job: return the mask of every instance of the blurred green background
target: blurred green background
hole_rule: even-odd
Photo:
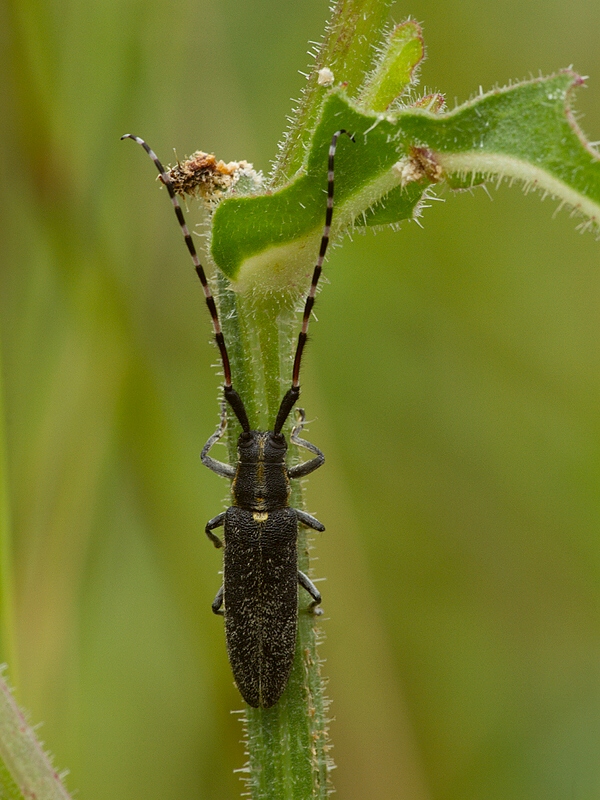
[[[218,420],[217,379],[206,311],[165,194],[157,191],[152,164],[120,134],[142,134],[165,161],[200,148],[227,160],[244,157],[266,171],[307,65],[307,42],[321,37],[328,0],[179,0],[7,0],[0,10],[1,220],[0,326],[6,447],[14,555],[15,644],[3,643],[20,701],[44,727],[41,735],[83,800],[235,798],[241,787],[233,769],[244,765],[238,697],[227,665],[221,624],[209,611],[219,580],[220,557],[202,535],[203,523],[222,508],[227,486],[199,464],[199,451]],[[600,797],[600,245],[563,211],[553,218],[556,203],[504,188],[451,196],[427,211],[423,226],[357,237],[332,253],[304,369],[303,402],[313,423],[309,436],[326,451],[328,465],[309,481],[309,506],[328,527],[315,545],[327,619],[325,645],[338,795],[345,800],[583,800]],[[592,77],[576,104],[589,137],[600,140],[600,3],[590,0],[413,1],[394,8],[397,22],[410,15],[424,23],[429,56],[421,72],[423,84],[462,101],[479,88],[568,66]]]

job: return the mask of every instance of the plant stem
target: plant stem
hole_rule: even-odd
[[[301,590],[296,653],[289,681],[280,701],[271,709],[246,708],[246,726],[248,762],[245,775],[252,800],[304,800],[327,797],[331,788],[329,780],[331,762],[328,756],[326,706],[317,651],[318,632],[314,616],[307,611],[307,598]],[[291,383],[291,355],[295,346],[296,332],[292,322],[294,314],[290,303],[269,299],[258,301],[220,289],[222,323],[227,343],[236,343],[230,353],[235,385],[247,408],[251,426],[263,429],[272,427],[282,396]],[[300,526],[298,541],[298,566],[304,573],[309,571],[307,532]],[[304,509],[303,490],[297,481],[293,483],[291,501],[293,507]],[[231,418],[228,430],[230,455],[234,454],[239,427]],[[291,452],[291,461],[297,460],[296,454]],[[288,421],[288,433],[292,423]]]
[[[331,792],[327,708],[317,649],[319,635],[314,615],[308,613],[305,593],[301,589],[296,650],[289,682],[279,702],[271,709],[246,709],[246,724],[248,764],[245,770],[250,794],[253,800],[324,800]],[[225,279],[220,277],[221,316],[225,339],[230,345],[230,356],[235,385],[245,404],[251,426],[261,429],[271,429],[282,397],[291,384],[292,360],[298,329],[294,325],[293,296],[236,294],[226,288]],[[390,3],[386,0],[338,0],[334,5],[324,40],[316,56],[316,63],[273,172],[271,185],[274,189],[301,168],[324,98],[324,87],[318,83],[318,70],[326,66],[334,73],[337,81],[344,81],[350,93],[358,92],[373,57],[373,48],[381,41]],[[309,545],[306,530],[299,525],[298,544],[298,566],[304,573],[309,571]],[[234,464],[239,424],[231,424],[228,430],[230,458]],[[295,481],[290,499],[292,507],[304,509],[302,486]],[[290,431],[293,420],[287,420],[286,433]],[[297,458],[297,453],[289,453],[290,462]]]
[[[64,786],[60,776],[54,768],[48,755],[13,698],[12,692],[3,677],[0,677],[0,758],[21,794],[22,798],[36,798],[40,800],[72,800]],[[14,785],[7,779],[5,788],[12,791]],[[4,770],[0,770],[1,777]]]

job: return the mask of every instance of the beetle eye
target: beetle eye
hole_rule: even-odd
[[[273,446],[281,448],[281,447],[285,447],[286,442],[285,441],[285,437],[280,433],[272,433],[270,439],[271,437],[271,442]]]
[[[246,446],[252,443],[253,439],[251,432],[242,432],[239,437],[238,442],[238,446]]]

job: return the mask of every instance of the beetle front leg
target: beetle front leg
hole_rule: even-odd
[[[216,548],[223,548],[223,541],[211,531],[222,526],[227,512],[223,512],[212,519],[208,521],[205,527],[205,532],[208,537],[213,543]]]
[[[289,468],[288,475],[291,478],[300,478],[305,476],[322,466],[325,460],[324,455],[320,449],[313,444],[303,439],[299,436],[303,429],[305,420],[305,413],[304,409],[297,409],[297,417],[298,421],[291,433],[290,437],[290,441],[295,444],[308,450],[316,455],[316,457],[307,461]]]
[[[235,468],[230,465],[212,458],[208,454],[213,445],[221,439],[227,427],[227,419],[225,402],[223,402],[221,408],[221,418],[219,426],[214,434],[210,436],[203,448],[201,454],[201,460],[204,465],[220,476],[232,479],[235,475]]]
[[[309,613],[317,615],[323,614],[323,610],[317,607],[320,605],[322,599],[320,593],[312,581],[302,572],[298,570],[298,582],[309,594],[313,598],[313,602],[309,604],[308,609]]]

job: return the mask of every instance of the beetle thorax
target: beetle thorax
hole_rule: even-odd
[[[290,487],[285,458],[287,450],[287,444],[282,434],[276,434],[271,431],[251,431],[241,434],[238,440],[238,461],[235,477],[232,484],[232,491],[235,505],[253,511],[267,511],[288,506]]]

